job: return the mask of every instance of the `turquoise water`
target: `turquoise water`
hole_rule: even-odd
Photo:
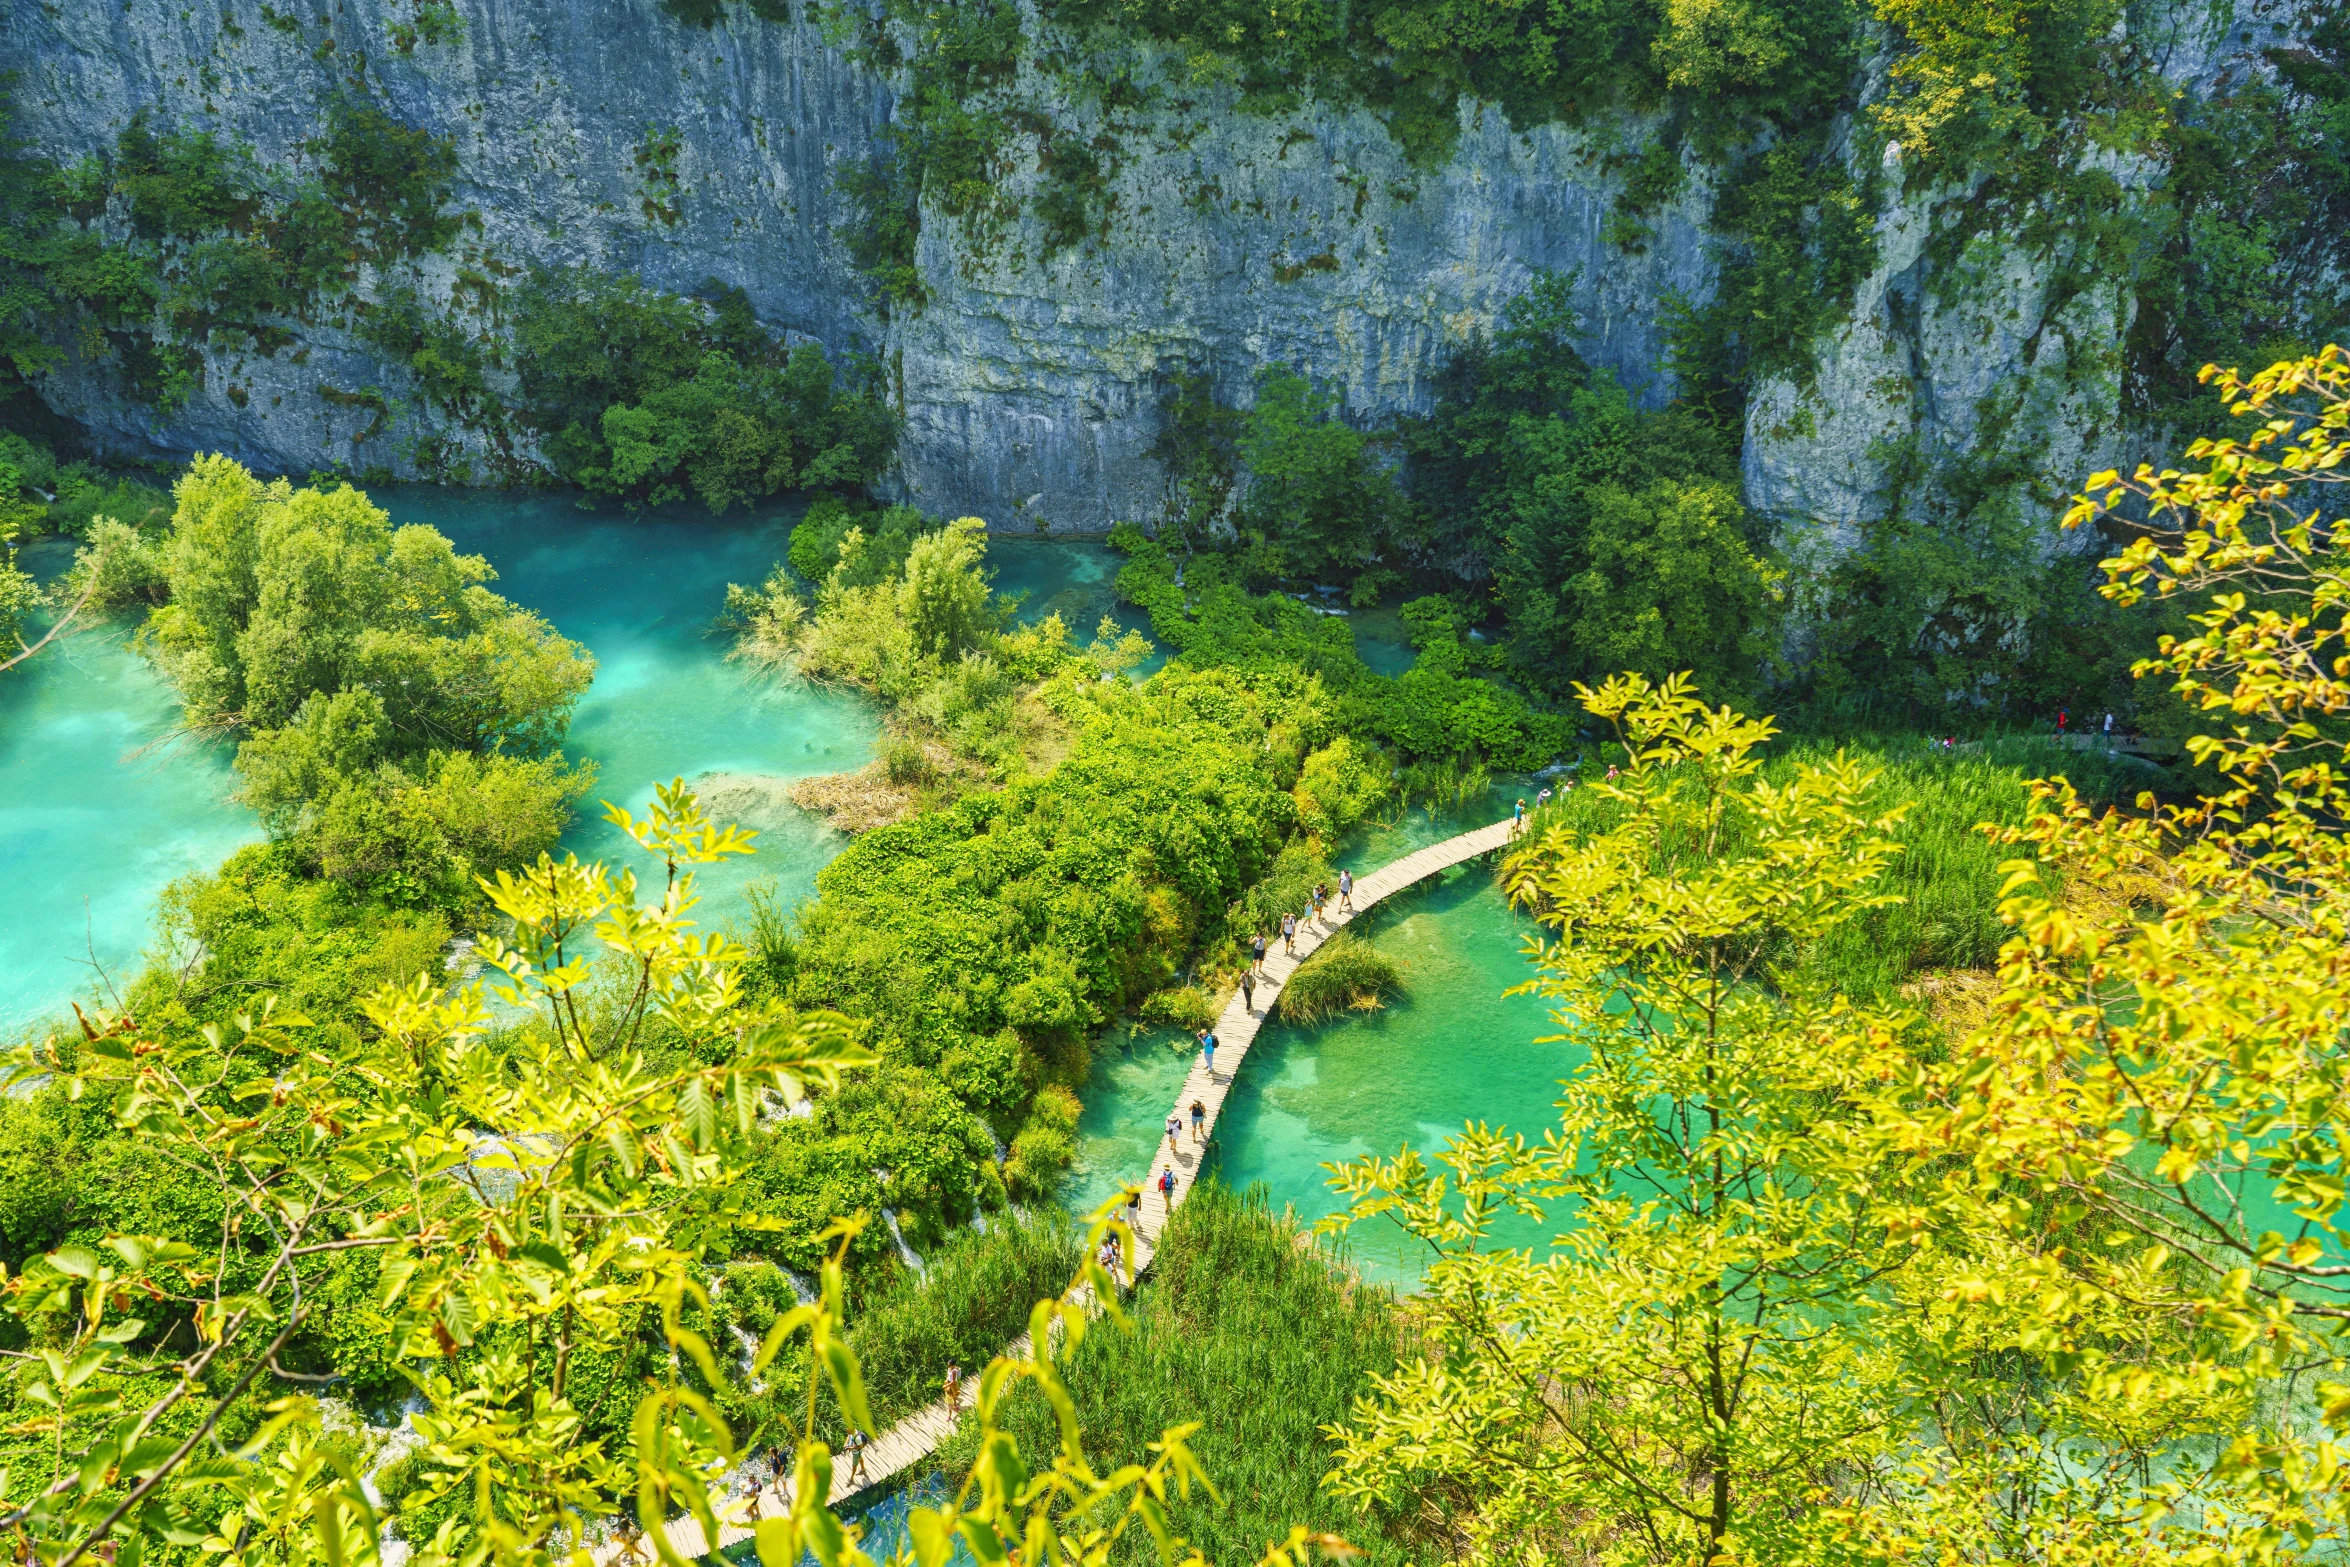
[[[101,625],[69,634],[0,679],[0,886],[7,889],[7,917],[0,921],[0,1035],[12,1034],[100,983],[92,963],[118,979],[140,959],[158,894],[172,879],[211,867],[260,832],[250,813],[230,803],[232,749],[223,744],[186,741],[157,745],[177,721],[177,697],[127,644],[127,627]],[[45,578],[70,565],[70,549],[47,543],[23,551],[25,568]]]
[[[1234,1187],[1264,1183],[1274,1203],[1313,1221],[1344,1207],[1327,1185],[1329,1162],[1395,1154],[1408,1144],[1431,1157],[1472,1119],[1537,1137],[1555,1122],[1556,1087],[1577,1059],[1566,1045],[1532,1043],[1555,1030],[1540,1000],[1501,994],[1530,976],[1519,947],[1532,924],[1509,911],[1486,864],[1472,862],[1389,899],[1351,928],[1404,968],[1406,994],[1383,1008],[1301,1028],[1272,1022],[1257,1036],[1226,1106],[1208,1168]],[[1064,1195],[1080,1213],[1145,1174],[1192,1059],[1188,1038],[1163,1029],[1130,1034],[1118,1026],[1100,1041],[1079,1127],[1078,1161]],[[1418,1246],[1383,1222],[1351,1232],[1346,1249],[1366,1277],[1410,1288],[1428,1260]],[[1417,813],[1349,840],[1342,862],[1368,870],[1471,823]],[[1536,1245],[1545,1233],[1531,1222],[1513,1221],[1495,1232],[1505,1245]]]
[[[1022,596],[1017,618],[1025,624],[1059,613],[1072,639],[1081,645],[1092,641],[1104,616],[1111,618],[1121,630],[1150,635],[1147,616],[1116,599],[1113,581],[1125,558],[1099,542],[1011,537],[990,537],[987,560],[995,572],[995,588],[999,594]],[[1136,674],[1151,674],[1167,660],[1163,650],[1155,650]]]
[[[564,752],[596,764],[599,776],[563,845],[583,857],[631,867],[650,892],[661,868],[602,816],[606,801],[643,815],[658,785],[673,779],[731,781],[732,788],[705,788],[708,804],[757,834],[758,854],[698,872],[704,925],[722,925],[740,918],[747,884],[771,880],[785,905],[812,894],[815,875],[847,841],[783,799],[781,785],[801,777],[856,768],[870,759],[879,724],[870,703],[852,693],[756,674],[725,660],[726,644],[709,633],[727,584],[763,582],[788,540],[789,514],[755,520],[677,513],[630,516],[615,509],[583,509],[565,494],[499,494],[402,487],[376,492],[397,523],[429,522],[464,552],[483,554],[499,574],[496,591],[541,614],[596,655],[598,674],[576,711]]]
[[[542,614],[598,658],[597,678],[577,709],[565,753],[597,764],[598,778],[565,847],[633,868],[649,883],[660,869],[602,817],[602,801],[643,814],[661,781],[701,781],[712,808],[758,833],[759,854],[701,874],[705,925],[739,922],[751,882],[768,880],[786,906],[811,894],[816,874],[847,841],[783,798],[791,779],[859,767],[870,758],[879,726],[872,705],[849,692],[757,676],[726,660],[724,643],[708,633],[728,582],[760,583],[783,553],[795,511],[716,519],[684,511],[633,516],[558,493],[505,494],[394,486],[373,493],[397,523],[430,523],[498,570],[497,591]],[[57,644],[0,680],[0,885],[10,889],[9,919],[0,924],[0,1031],[24,1027],[91,989],[90,956],[115,974],[135,965],[148,941],[158,895],[173,878],[209,869],[260,832],[251,814],[233,802],[232,747],[183,741],[157,748],[177,717],[172,692],[127,645],[127,626],[102,626]],[[1024,619],[1057,611],[1086,639],[1105,612],[1140,630],[1116,609],[1110,585],[1120,557],[1100,545],[1007,538],[990,542],[1000,590],[1027,593]],[[24,552],[29,569],[49,575],[70,564],[70,548],[51,542]]]

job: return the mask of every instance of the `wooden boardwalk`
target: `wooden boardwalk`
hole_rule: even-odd
[[[1196,1058],[1170,1113],[1181,1117],[1185,1129],[1172,1143],[1162,1134],[1143,1180],[1144,1196],[1135,1237],[1135,1274],[1147,1268],[1173,1207],[1181,1204],[1195,1184],[1230,1089],[1265,1018],[1287,981],[1330,935],[1392,894],[1453,866],[1507,846],[1513,824],[1507,819],[1419,850],[1355,880],[1351,909],[1338,909],[1335,890],[1321,919],[1300,919],[1293,953],[1283,953],[1277,930],[1273,933],[1252,1009],[1237,992],[1213,1028],[1220,1045],[1213,1074]],[[935,1451],[958,1425],[942,1398],[889,1428],[867,1446],[861,1478],[853,1478],[849,1458],[836,1452],[831,1502],[836,1505],[909,1469]],[[788,1508],[788,1478],[776,1477],[769,1485],[717,1506],[721,1549],[752,1537],[753,1508],[780,1513]],[[683,1516],[667,1524],[669,1541],[689,1560],[709,1554],[711,1549],[697,1520]],[[598,1563],[618,1562],[631,1554],[623,1543],[611,1542],[593,1551]],[[1205,1107],[1204,1123],[1197,1138],[1190,1132],[1189,1107],[1196,1101]],[[1171,1198],[1162,1196],[1156,1183],[1171,1166],[1177,1178]],[[1007,1348],[1007,1355],[1024,1358],[1029,1348],[1026,1334]],[[975,1394],[979,1368],[967,1368],[966,1386]],[[639,1543],[634,1554],[647,1562],[654,1557],[648,1543]]]

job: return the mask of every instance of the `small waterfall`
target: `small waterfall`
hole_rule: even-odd
[[[764,1392],[763,1380],[752,1376],[752,1366],[760,1346],[760,1340],[740,1324],[735,1323],[728,1326],[739,1347],[738,1372],[751,1381],[751,1388],[754,1393]]]
[[[901,1258],[918,1277],[924,1272],[924,1264],[905,1241],[895,1211],[884,1208],[882,1214]]]
[[[376,1478],[384,1468],[415,1451],[422,1445],[422,1439],[415,1429],[411,1417],[428,1411],[430,1406],[422,1394],[412,1391],[401,1406],[399,1423],[377,1453],[375,1461],[361,1476],[361,1487],[369,1503],[380,1512],[387,1507]],[[394,1530],[381,1538],[378,1556],[379,1567],[403,1567],[412,1553],[412,1546]]]
[[[818,1298],[814,1288],[805,1276],[788,1269],[781,1269],[792,1287],[798,1304],[805,1305],[814,1304]]]

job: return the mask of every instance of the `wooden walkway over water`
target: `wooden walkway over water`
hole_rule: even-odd
[[[1181,1204],[1195,1184],[1226,1099],[1265,1018],[1287,981],[1329,936],[1389,896],[1446,869],[1507,846],[1513,824],[1506,819],[1419,850],[1355,880],[1351,909],[1338,908],[1335,891],[1321,919],[1300,919],[1293,953],[1284,953],[1275,931],[1251,1008],[1237,991],[1214,1028],[1219,1044],[1213,1075],[1196,1059],[1169,1113],[1182,1118],[1184,1129],[1173,1144],[1162,1134],[1143,1180],[1144,1196],[1135,1237],[1137,1275],[1147,1268],[1173,1207]],[[853,1477],[849,1458],[836,1452],[831,1501],[835,1506],[900,1474],[934,1453],[959,1423],[942,1398],[888,1428],[866,1448],[861,1478]],[[788,1478],[779,1476],[755,1497],[745,1494],[718,1506],[721,1549],[752,1537],[753,1510],[778,1513],[788,1509]],[[709,1554],[711,1549],[697,1520],[683,1516],[666,1525],[670,1542],[689,1560]],[[598,1563],[618,1562],[631,1553],[617,1541],[593,1552]],[[1196,1101],[1205,1107],[1205,1121],[1196,1140],[1190,1131],[1189,1107]],[[1171,1165],[1177,1178],[1171,1198],[1163,1197],[1155,1183]],[[1024,1358],[1029,1347],[1024,1334],[1005,1353]],[[648,1543],[639,1543],[634,1554],[648,1562],[654,1557]],[[978,1368],[969,1368],[967,1388],[976,1391]]]

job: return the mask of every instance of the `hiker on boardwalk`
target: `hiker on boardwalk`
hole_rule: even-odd
[[[1264,972],[1264,963],[1267,947],[1267,939],[1261,931],[1252,935],[1251,945],[1252,955],[1252,969],[1260,974]]]
[[[1209,1029],[1203,1028],[1197,1035],[1202,1050],[1204,1063],[1208,1074],[1212,1081],[1214,1075],[1214,1056],[1218,1043],[1216,1036]]]
[[[1313,918],[1317,921],[1321,920],[1325,904],[1329,895],[1326,885],[1318,882],[1311,891],[1311,910]]]
[[[946,1369],[944,1381],[945,1400],[950,1418],[958,1417],[962,1387],[962,1372],[959,1364],[951,1363]]]
[[[1204,1104],[1201,1100],[1195,1099],[1190,1106],[1189,1117],[1193,1141],[1195,1145],[1201,1140],[1206,1112]]]
[[[1350,912],[1353,910],[1352,893],[1354,883],[1350,870],[1341,869],[1338,878],[1338,889],[1341,907]]]
[[[1282,918],[1281,927],[1285,954],[1294,956],[1294,941],[1297,925],[1297,918],[1295,914],[1285,912]]]
[[[1126,1205],[1125,1219],[1130,1231],[1138,1230],[1141,1213],[1142,1193],[1140,1187],[1129,1189]]]
[[[1161,1172],[1158,1184],[1165,1208],[1171,1214],[1173,1196],[1177,1186],[1177,1179],[1172,1163]]]
[[[1537,811],[1546,807],[1553,797],[1553,791],[1550,786],[1546,785],[1538,792],[1535,802],[1535,807]]]
[[[1240,982],[1240,987],[1244,1001],[1244,1009],[1253,1015],[1255,1010],[1253,1001],[1256,979],[1255,970],[1245,970]]]
[[[1178,1148],[1181,1128],[1181,1119],[1179,1114],[1171,1111],[1165,1122],[1165,1128],[1171,1155]]]
[[[1519,797],[1516,801],[1511,824],[1510,834],[1514,839],[1524,828],[1527,810],[1527,803],[1523,797]]]
[[[866,1483],[864,1468],[865,1456],[868,1438],[862,1430],[852,1429],[844,1442],[843,1453],[850,1458],[850,1484],[860,1486]]]

